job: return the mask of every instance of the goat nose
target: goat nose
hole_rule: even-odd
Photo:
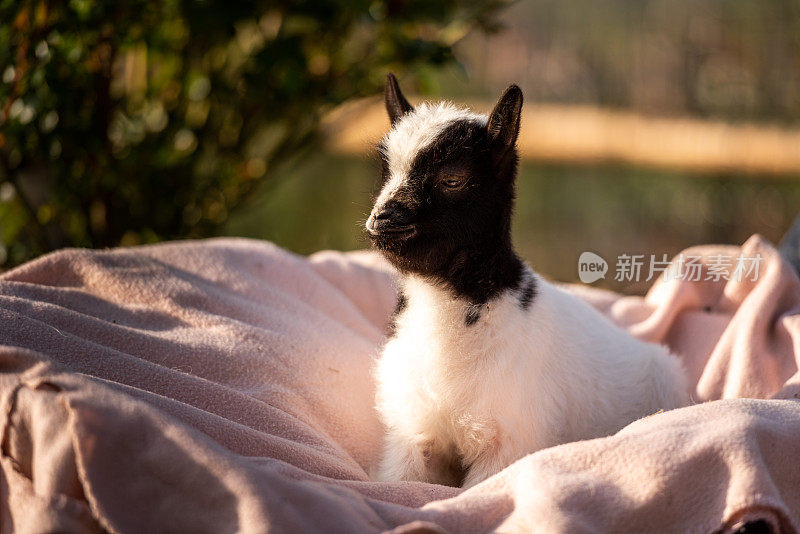
[[[375,213],[373,210],[370,215],[365,224],[366,228],[370,233],[374,233],[376,230],[376,218]]]
[[[409,214],[396,206],[389,205],[373,209],[365,225],[367,230],[374,235],[381,233],[389,233],[408,230],[410,226]]]
[[[388,218],[388,212],[384,210],[379,210],[373,209],[366,223],[366,229],[371,233],[377,233],[378,229],[378,220]]]

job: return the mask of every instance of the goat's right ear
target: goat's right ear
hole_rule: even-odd
[[[487,126],[488,132],[495,149],[499,151],[500,155],[504,155],[515,146],[519,132],[523,98],[522,91],[515,83],[508,87],[499,100],[489,118]]]
[[[392,73],[388,73],[386,78],[385,91],[385,104],[392,126],[400,117],[414,109],[402,94],[396,78]]]

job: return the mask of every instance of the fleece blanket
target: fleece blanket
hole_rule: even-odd
[[[747,522],[779,532],[797,532],[800,524],[800,281],[770,245],[756,235],[740,247],[703,247],[689,251],[707,258],[719,253],[762,256],[758,280],[661,278],[643,299],[580,287],[573,290],[639,338],[666,343],[685,363],[693,388],[694,405],[640,419],[611,437],[566,444],[528,455],[470,491],[422,483],[375,483],[368,476],[378,457],[383,430],[374,408],[373,367],[395,299],[392,271],[374,254],[323,252],[304,259],[264,242],[224,239],[101,251],[62,250],[0,275],[0,525],[2,532],[475,532],[733,532]]]

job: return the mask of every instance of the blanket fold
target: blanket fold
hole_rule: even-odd
[[[800,282],[774,248],[756,235],[740,247],[696,247],[683,253],[701,257],[701,280],[660,278],[645,297],[625,297],[583,286],[570,288],[639,338],[665,343],[685,362],[697,404],[638,420],[613,436],[562,445],[531,454],[469,491],[421,483],[376,484],[368,477],[379,455],[382,429],[374,409],[373,367],[395,299],[392,270],[375,254],[322,252],[305,259],[266,243],[240,239],[218,239],[103,251],[63,250],[0,275],[0,531],[5,532],[267,532],[485,532],[489,531],[590,532],[732,532],[748,521],[761,521],[777,532],[797,532],[800,525]],[[761,256],[757,279],[706,279],[718,254]]]

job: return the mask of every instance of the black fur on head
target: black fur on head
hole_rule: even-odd
[[[474,303],[486,302],[504,289],[519,286],[523,267],[512,247],[510,233],[518,159],[515,143],[519,132],[523,92],[515,85],[510,86],[501,97],[488,119],[447,105],[422,105],[415,110],[403,96],[395,78],[389,74],[386,85],[386,106],[393,128],[380,144],[383,187],[366,226],[373,244],[402,272],[418,274],[444,285]]]

